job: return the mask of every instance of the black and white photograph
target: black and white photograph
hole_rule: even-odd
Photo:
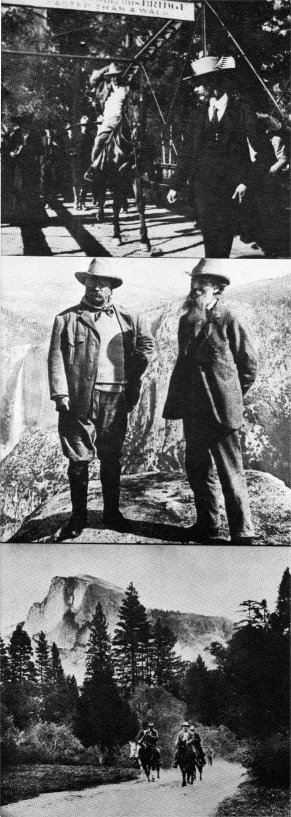
[[[290,769],[290,549],[291,539],[290,128],[290,8],[288,0],[1,0],[1,126],[0,521],[1,817],[289,817]]]
[[[290,580],[287,548],[150,546],[146,545],[86,545],[48,546],[8,544],[2,547],[1,588],[3,592],[1,653],[3,670],[3,798],[2,817],[81,817],[102,813],[106,817],[142,817],[149,812],[156,817],[229,817],[288,816],[288,671]]]
[[[158,259],[133,261],[102,259],[37,259],[5,259],[2,275],[3,398],[1,407],[2,487],[2,541],[37,542],[63,541],[140,543],[179,542],[202,544],[212,541],[237,544],[286,545],[290,543],[290,459],[289,455],[290,379],[290,298],[291,278],[288,261],[203,259],[190,262]]]
[[[102,0],[50,0],[31,0],[31,4],[2,0],[2,184],[6,191],[2,201],[2,251],[4,255],[72,255],[132,257],[148,255],[172,257],[290,258],[289,157],[290,133],[289,38],[289,0],[204,0],[200,2],[166,2]]]

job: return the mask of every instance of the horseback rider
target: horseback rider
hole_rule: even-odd
[[[180,750],[185,748],[187,746],[187,742],[189,737],[189,721],[184,721],[181,726],[181,729],[178,734],[176,739],[175,746],[175,758],[173,766],[175,769],[178,766]]]
[[[104,94],[103,120],[98,131],[94,144],[91,157],[92,163],[85,175],[86,179],[91,181],[94,176],[94,172],[98,167],[100,163],[102,150],[104,146],[108,141],[111,136],[121,123],[122,119],[124,104],[129,92],[129,86],[120,84],[122,70],[117,67],[113,61],[106,70],[98,71],[93,72],[90,82],[93,84],[93,78],[96,77],[97,83],[99,76],[102,72],[102,77],[108,81],[108,91],[107,95]]]
[[[194,726],[189,726],[189,731],[187,735],[186,744],[187,749],[188,749],[196,755],[196,747],[194,741],[195,741],[194,736]]]
[[[136,738],[136,750],[135,757],[138,761],[141,747],[146,745],[145,741],[145,737],[147,732],[147,722],[143,720],[142,726]]]
[[[159,738],[158,732],[154,725],[153,721],[149,721],[147,730],[146,731],[144,741],[146,746],[150,746],[153,750],[153,754],[159,763],[161,756],[161,749],[158,742]]]
[[[194,726],[190,726],[189,732],[191,735],[193,743],[192,742],[193,747],[196,752],[198,760],[200,759],[203,765],[207,764],[206,763],[205,754],[202,747],[201,743],[201,739],[199,733],[195,732],[195,728]]]

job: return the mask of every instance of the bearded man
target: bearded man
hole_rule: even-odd
[[[103,522],[107,527],[121,531],[129,530],[130,526],[119,510],[119,500],[121,465],[120,460],[127,427],[127,415],[138,402],[142,376],[147,366],[153,350],[153,340],[142,319],[121,307],[116,307],[112,301],[112,290],[122,285],[123,281],[112,272],[109,261],[93,259],[87,272],[77,272],[74,277],[85,286],[85,294],[80,303],[66,310],[56,317],[53,330],[49,354],[49,377],[51,398],[55,401],[59,417],[59,434],[64,455],[69,459],[68,473],[72,500],[72,515],[60,534],[60,539],[73,539],[79,536],[87,522],[88,467],[96,452],[100,462],[100,475],[103,497]]]
[[[184,433],[186,445],[185,466],[189,483],[194,495],[197,520],[188,532],[188,539],[197,543],[211,542],[219,539],[220,523],[219,501],[214,467],[215,463],[224,498],[232,544],[251,544],[254,535],[238,430],[243,426],[243,398],[255,380],[257,365],[256,357],[250,338],[236,316],[227,308],[219,305],[219,296],[230,281],[220,270],[219,261],[209,259],[201,261],[192,271],[191,290],[185,304],[186,312],[180,320],[178,336],[179,344],[178,358],[170,381],[168,394],[163,414],[165,419],[183,419]]]
[[[196,216],[203,237],[206,258],[226,258],[230,255],[233,239],[238,226],[241,205],[247,192],[255,185],[254,167],[250,158],[249,142],[256,155],[256,169],[268,160],[264,153],[270,154],[266,139],[259,137],[257,120],[254,111],[242,99],[236,101],[234,90],[235,60],[231,57],[217,57],[207,56],[191,62],[191,66],[200,101],[200,105],[192,110],[181,152],[178,157],[177,167],[172,179],[168,199],[171,204],[175,203],[178,191],[183,191],[188,183],[189,197],[194,204]]]

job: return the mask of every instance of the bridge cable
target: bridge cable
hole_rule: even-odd
[[[266,85],[264,81],[260,76],[240,45],[221,18],[217,12],[208,0],[204,0],[205,4],[216,17],[220,23],[234,43],[239,51],[242,55],[255,75],[258,80],[263,87],[265,91],[268,95],[279,112],[281,117],[285,119],[284,115],[281,110],[274,96],[269,90]]]

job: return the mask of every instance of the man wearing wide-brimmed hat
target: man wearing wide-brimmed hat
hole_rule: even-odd
[[[98,131],[94,144],[92,155],[92,166],[87,172],[85,178],[92,180],[94,176],[94,171],[98,167],[100,154],[104,145],[108,140],[113,132],[119,125],[122,119],[124,104],[129,92],[129,86],[120,84],[122,71],[113,61],[102,73],[104,78],[107,82],[108,92],[104,102],[103,113],[103,120]],[[94,71],[91,77],[91,84],[93,84],[92,78],[101,72]]]
[[[203,95],[205,99],[192,112],[175,173],[171,181],[171,189],[168,194],[169,203],[174,203],[179,191],[184,192],[188,185],[189,199],[193,202],[197,220],[203,236],[206,257],[229,257],[235,232],[238,226],[239,209],[247,191],[252,186],[254,177],[249,148],[248,138],[254,151],[262,153],[262,145],[258,135],[256,118],[249,105],[234,99],[233,88],[235,82],[236,70],[235,60],[232,56],[219,58],[208,56],[194,61],[191,65],[196,86],[203,86]]]
[[[181,748],[186,748],[188,738],[189,734],[189,723],[186,719],[181,725],[181,729],[178,733],[175,743],[174,765],[173,763],[174,768],[177,768],[179,761],[179,757]]]
[[[214,463],[223,493],[232,544],[251,543],[254,535],[239,437],[239,430],[243,424],[243,398],[255,380],[257,364],[254,350],[248,334],[232,311],[218,302],[220,294],[230,281],[221,268],[221,262],[210,259],[201,261],[191,272],[191,289],[185,304],[186,313],[181,317],[178,334],[179,346],[178,358],[170,381],[168,394],[163,414],[165,419],[183,419],[184,433],[186,445],[185,467],[190,486],[193,491],[196,510],[196,522],[187,532],[188,539],[197,543],[219,541],[220,529],[219,495]]]
[[[49,354],[49,370],[50,392],[59,413],[59,432],[64,455],[69,459],[68,473],[70,484],[72,504],[72,514],[61,534],[61,538],[72,539],[78,536],[87,523],[88,467],[96,452],[100,462],[100,474],[103,496],[103,521],[106,526],[118,530],[128,530],[128,524],[119,510],[120,461],[127,425],[127,413],[131,411],[138,401],[142,375],[147,367],[153,348],[153,338],[146,328],[142,319],[113,304],[111,291],[122,285],[122,280],[111,267],[110,261],[93,259],[87,272],[77,272],[75,276],[85,287],[85,294],[80,303],[57,316],[54,325]]]

